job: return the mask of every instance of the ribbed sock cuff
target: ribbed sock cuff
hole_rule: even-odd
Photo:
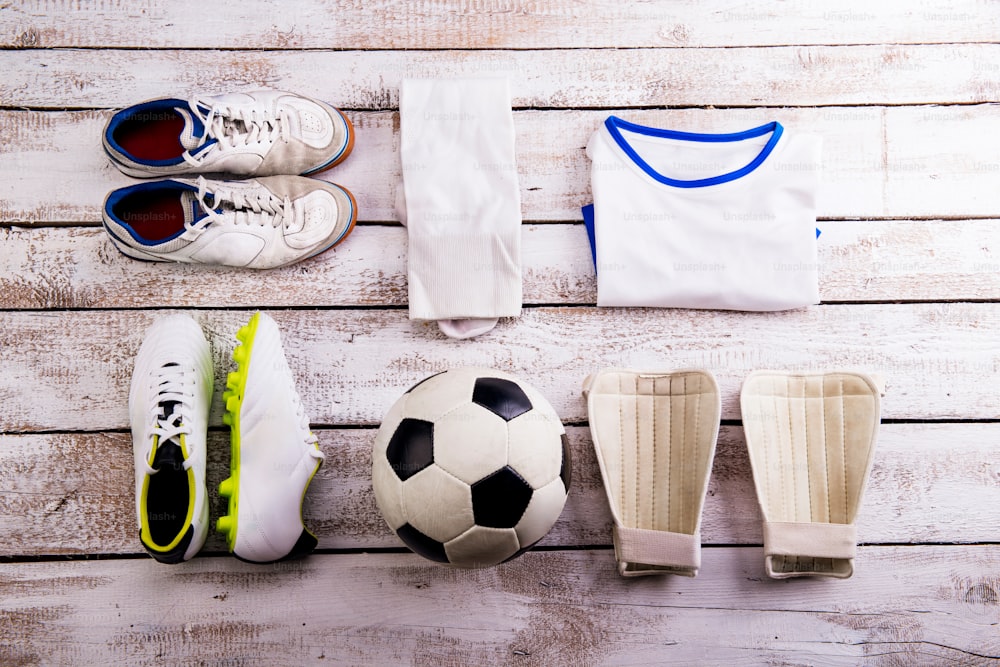
[[[409,235],[409,302],[411,319],[420,320],[514,317],[520,315],[522,299],[522,285],[520,265],[520,228],[508,233],[467,233],[450,232],[443,236]]]

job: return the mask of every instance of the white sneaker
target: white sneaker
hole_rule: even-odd
[[[136,358],[129,395],[129,408],[134,452],[136,507],[141,543],[157,561],[173,564],[188,560],[200,550],[207,536],[208,518],[205,475],[207,422],[213,387],[213,366],[209,346],[199,325],[189,316],[179,314],[160,318],[149,328]]]
[[[218,519],[217,530],[225,534],[229,550],[241,559],[253,562],[269,562],[306,555],[316,547],[317,539],[302,523],[301,504],[308,485],[324,458],[294,386],[292,375],[283,352],[278,327],[268,315],[257,312],[237,334],[238,343],[232,354],[239,368],[229,374],[224,398],[227,411],[223,419],[231,428],[231,476],[220,484],[220,495],[229,498],[228,513]]]
[[[124,254],[135,259],[221,265],[261,269],[280,267],[317,255],[343,241],[353,229],[357,218],[357,206],[352,194],[343,187],[320,180],[297,176],[275,176],[241,181],[170,179],[142,183],[112,191],[103,203],[103,224],[116,247]]]
[[[325,103],[287,92],[262,90],[253,92],[199,97],[189,100],[167,98],[150,100],[119,111],[107,123],[102,137],[106,152],[120,170],[133,177],[159,177],[203,173],[226,173],[244,176],[260,176],[284,174],[312,174],[331,167],[345,159],[353,148],[354,136],[352,125],[340,111]]]

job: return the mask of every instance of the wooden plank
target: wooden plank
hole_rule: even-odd
[[[882,404],[884,419],[996,419],[995,385],[1000,361],[1000,310],[990,304],[938,303],[932,304],[832,305],[778,313],[567,307],[527,308],[520,318],[503,321],[492,333],[460,343],[442,336],[434,324],[408,321],[406,310],[281,310],[271,312],[284,333],[284,347],[307,411],[316,425],[376,424],[403,391],[431,373],[449,367],[467,365],[497,367],[513,372],[538,387],[566,422],[581,422],[587,417],[579,386],[587,374],[606,366],[652,369],[695,367],[713,370],[721,386],[724,419],[739,418],[738,388],[749,371],[768,368],[793,369],[855,368],[887,375],[890,389]],[[126,395],[135,355],[144,332],[159,315],[156,311],[88,311],[6,312],[0,324],[0,404],[0,431],[13,432],[44,430],[95,431],[127,428]],[[215,351],[216,385],[222,387],[236,330],[250,318],[247,311],[194,311]],[[221,425],[221,392],[216,393],[211,423]]]
[[[219,51],[30,49],[0,51],[0,69],[8,74],[0,83],[0,106],[42,108],[102,108],[127,106],[143,99],[166,95],[187,97],[208,90],[221,91],[266,86],[300,92],[351,109],[381,110],[397,107],[399,84],[403,78],[504,76],[510,79],[514,106],[552,108],[702,106],[787,106],[970,103],[993,102],[998,96],[997,66],[1000,61],[1000,44],[805,46],[758,48],[601,49],[376,51]]]
[[[979,115],[967,109],[942,109],[934,107],[893,109],[896,124],[886,126],[886,157],[883,175],[886,192],[886,209],[907,213],[922,208],[923,201],[947,199],[957,193],[946,183],[960,180],[965,183],[959,196],[969,200],[955,207],[955,215],[975,215],[975,211],[987,208],[997,209],[1000,202],[995,195],[1000,177],[1000,133],[993,131],[997,125],[986,125]],[[1000,68],[992,78],[1000,83]],[[956,132],[949,125],[960,127],[962,131]]]
[[[780,9],[733,2],[704,3],[693,0],[636,4],[602,0],[580,3],[558,0],[539,4],[522,0],[509,0],[486,12],[462,1],[396,3],[386,0],[361,4],[345,1],[301,0],[277,13],[266,0],[214,1],[209,12],[196,0],[130,2],[126,11],[105,3],[57,3],[34,0],[0,6],[0,46],[7,48],[93,47],[273,49],[516,48],[768,46],[796,44],[924,43],[990,42],[997,36],[991,28],[1000,23],[1000,11],[994,4],[965,0],[953,0],[945,7],[937,2],[843,0],[834,7],[802,0],[783,2]]]
[[[407,304],[406,230],[397,226],[360,226],[345,244],[308,262],[269,272],[265,282],[257,272],[233,269],[155,264],[134,261],[117,252],[101,229],[72,227],[0,228],[0,307],[7,309],[203,307],[403,306]],[[1000,300],[1000,220],[962,221],[825,221],[819,246],[820,298],[829,302],[969,300]],[[522,241],[525,304],[595,304],[596,280],[585,231],[580,224],[525,224]]]
[[[0,435],[0,530],[4,536],[0,556],[48,556],[70,554],[142,552],[136,537],[131,440],[128,433]],[[995,541],[1000,520],[1000,424],[886,424],[881,429],[874,467],[858,523],[859,539],[864,544],[938,542],[959,543]],[[328,459],[312,483],[304,504],[305,524],[318,535],[321,549],[402,547],[380,518],[371,489],[371,447],[376,432],[372,429],[323,430],[316,431]],[[761,521],[741,427],[723,425],[703,515],[702,538],[703,544],[761,544]],[[569,427],[573,465],[573,486],[562,516],[540,546],[553,547],[610,545],[611,518],[587,427]],[[225,510],[215,489],[228,472],[228,435],[212,431],[209,442],[208,484],[212,521]],[[224,543],[212,532],[204,553],[225,553]]]
[[[146,664],[210,662],[214,664],[407,664],[428,665],[491,664],[566,666],[597,664],[775,664],[846,665],[939,664],[988,665],[1000,658],[998,591],[1000,587],[1000,547],[869,547],[860,549],[853,579],[776,581],[765,578],[759,548],[706,549],[700,577],[624,579],[616,574],[610,551],[534,552],[494,569],[455,571],[408,554],[325,555],[272,566],[256,566],[227,558],[200,559],[170,568],[148,559],[0,564],[0,613],[8,621],[0,625],[0,658],[7,664]]]
[[[530,221],[581,220],[580,207],[590,201],[590,163],[583,150],[591,134],[609,114],[619,114],[635,122],[661,127],[714,132],[745,129],[777,118],[791,130],[818,133],[825,139],[818,212],[821,218],[996,217],[1000,209],[1000,189],[994,187],[1000,136],[991,130],[1000,122],[1000,107],[993,105],[914,108],[844,107],[817,109],[701,109],[570,111],[521,111],[514,114],[523,217]],[[110,112],[46,112],[0,111],[0,132],[5,138],[0,154],[0,224],[99,223],[102,199],[109,190],[133,182],[115,169],[103,153],[100,136]],[[398,152],[398,114],[358,112],[349,114],[358,132],[353,156],[323,177],[347,186],[357,196],[362,221],[395,221],[395,189],[401,179]]]

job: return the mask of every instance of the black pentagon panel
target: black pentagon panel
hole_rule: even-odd
[[[401,540],[413,551],[419,555],[430,560],[443,563],[448,563],[448,559],[443,544],[429,537],[412,526],[409,523],[405,524],[396,531]]]
[[[509,380],[497,378],[478,378],[475,383],[473,395],[473,402],[483,407],[504,419],[505,421],[509,421],[531,410],[533,406],[529,399],[519,385]]]
[[[417,383],[404,392],[404,394],[408,394],[414,391],[418,387],[431,379],[447,371],[442,371],[428,376]]]
[[[568,494],[571,485],[572,475],[572,459],[568,436],[564,433],[561,437],[562,445],[562,460],[560,472],[560,477],[564,485],[565,490]]]
[[[387,460],[399,479],[405,481],[433,463],[433,424],[427,421],[407,418],[400,422],[387,445],[386,454]]]
[[[505,467],[473,484],[471,488],[475,524],[480,526],[498,528],[514,528],[523,515],[531,499],[533,491],[529,484],[509,466]]]

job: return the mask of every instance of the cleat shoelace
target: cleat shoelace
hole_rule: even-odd
[[[307,452],[312,457],[319,460],[325,460],[325,456],[322,451],[318,449],[318,438],[311,430],[308,417],[305,412],[305,408],[295,387],[295,383],[290,369],[286,364],[284,369],[283,378],[286,384],[286,388],[292,400],[296,416],[299,421],[299,428],[306,434],[304,439],[305,445],[310,446]]]
[[[179,436],[191,434],[189,411],[193,404],[193,390],[194,382],[187,376],[192,372],[176,363],[169,363],[159,368],[152,380],[151,388],[156,400],[150,404],[148,437],[149,445],[143,461],[146,474],[153,475],[160,471],[148,463],[153,458],[154,442],[159,446],[171,441],[180,448]],[[192,464],[189,459],[185,459],[183,465],[184,470],[188,470]]]
[[[306,433],[305,440],[306,445],[310,446],[307,452],[312,457],[321,461],[325,460],[325,456],[322,451],[318,448],[318,437],[311,431],[308,417],[305,413],[304,406],[295,388],[293,379],[289,370],[287,374],[287,378],[288,385],[299,422],[300,429]]]

